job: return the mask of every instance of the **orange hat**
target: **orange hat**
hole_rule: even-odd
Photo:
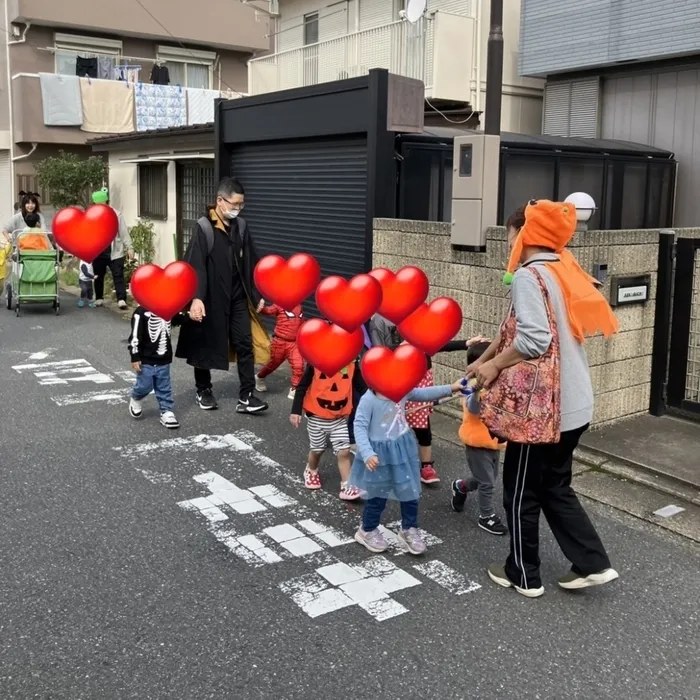
[[[607,338],[618,331],[618,322],[609,304],[595,285],[595,280],[581,268],[573,255],[566,247],[575,232],[577,218],[575,206],[570,203],[561,203],[544,200],[530,202],[525,211],[525,222],[513,245],[504,281],[510,285],[513,273],[519,264],[523,249],[527,246],[536,246],[550,249],[561,256],[559,260],[546,263],[562,290],[566,304],[571,330],[579,342],[583,343],[586,335],[601,331]]]

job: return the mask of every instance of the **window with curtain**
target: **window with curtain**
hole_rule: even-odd
[[[211,77],[212,64],[169,60],[164,63],[168,67],[171,85],[179,85],[186,87],[208,89],[211,87]]]
[[[77,58],[94,58],[98,59],[100,67],[99,77],[113,77],[114,69],[119,62],[120,49],[103,46],[101,40],[97,37],[92,44],[89,37],[81,37],[75,36],[68,39],[56,39],[54,44],[55,52],[55,73],[65,75],[76,75]]]
[[[137,216],[158,220],[167,220],[168,181],[167,172],[168,165],[164,163],[140,163],[138,169],[139,207]]]

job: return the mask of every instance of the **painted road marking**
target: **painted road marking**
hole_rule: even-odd
[[[127,402],[127,399],[131,392],[131,389],[110,389],[112,390],[79,393],[81,394],[70,394],[51,397],[51,400],[59,406],[64,406],[75,405],[92,402],[104,402],[110,405],[122,404]]]
[[[413,566],[414,569],[452,593],[459,596],[472,592],[481,588],[480,584],[473,581],[468,581],[465,576],[455,571],[440,561],[437,560]]]
[[[32,372],[38,380],[40,385],[48,385],[67,384],[71,382],[92,382],[98,384],[114,383],[110,375],[100,372],[84,359],[34,363],[30,363],[13,366],[14,370],[21,374],[25,372]]]
[[[275,565],[283,567],[285,561],[294,560],[305,563],[312,571],[277,584],[280,591],[312,619],[348,607],[358,607],[377,621],[388,620],[409,612],[409,608],[395,599],[391,594],[431,582],[453,595],[460,596],[479,590],[482,586],[438,560],[423,561],[413,565],[410,573],[392,562],[393,556],[407,554],[397,536],[401,523],[397,521],[380,527],[391,548],[382,556],[371,555],[360,564],[343,562],[333,554],[345,551],[345,546],[354,542],[353,538],[323,523],[317,514],[273,484],[265,484],[244,488],[214,471],[194,475],[192,479],[206,489],[206,494],[178,502],[178,506],[203,518],[208,531],[239,560],[254,568]],[[261,439],[246,430],[232,434],[169,439],[114,449],[128,459],[135,461],[159,451],[223,450],[237,454],[267,471],[269,478],[285,476],[298,487],[302,480],[273,460],[259,453],[250,445],[262,443]],[[173,483],[168,475],[139,471],[153,483]],[[421,533],[428,547],[441,544],[441,539],[421,529]],[[256,527],[240,530],[239,521],[261,523]],[[325,493],[334,510],[338,511],[338,499]],[[274,521],[281,512],[293,517],[286,522]],[[318,502],[319,492],[307,494],[307,500]]]

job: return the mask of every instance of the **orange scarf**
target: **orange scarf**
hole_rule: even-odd
[[[559,260],[546,263],[560,287],[565,301],[570,325],[573,334],[580,343],[585,342],[585,336],[601,332],[608,338],[619,330],[619,323],[608,302],[595,285],[595,280],[581,268],[573,254],[565,247],[574,235],[576,224],[576,211],[573,204],[539,200],[528,205],[525,211],[526,221],[515,240],[509,261],[507,278],[512,276],[519,263],[524,246],[548,247],[560,256]]]

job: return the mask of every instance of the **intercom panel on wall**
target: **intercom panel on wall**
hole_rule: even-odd
[[[500,137],[476,132],[465,136],[455,137],[453,150],[454,166],[452,193],[452,225],[451,244],[458,248],[472,250],[485,250],[486,238],[486,229],[497,224],[497,213],[500,149]]]

